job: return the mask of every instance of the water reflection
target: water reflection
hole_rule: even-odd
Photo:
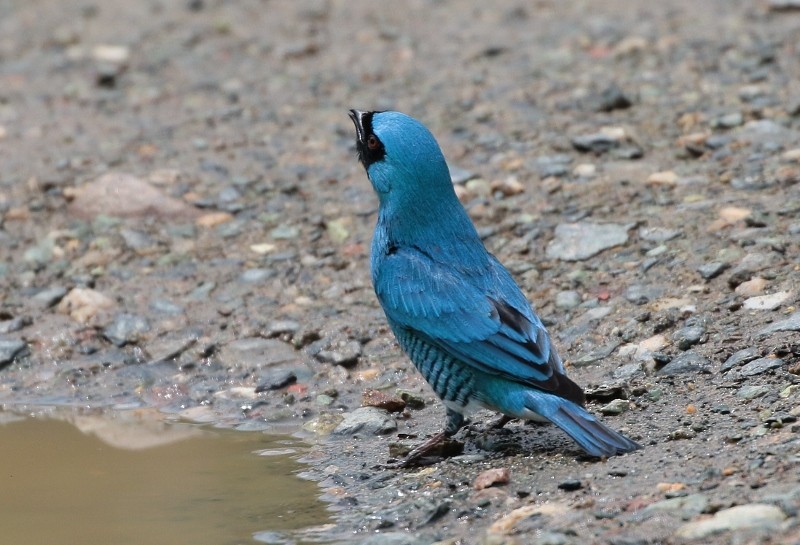
[[[234,545],[256,543],[252,535],[268,531],[276,534],[329,522],[324,506],[316,499],[316,485],[298,479],[295,474],[302,467],[291,457],[303,447],[295,439],[166,422],[153,413],[132,411],[108,415],[71,412],[27,419],[0,412],[0,524],[4,542],[20,545],[52,543],[150,544]]]

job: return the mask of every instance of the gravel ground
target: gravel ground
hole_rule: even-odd
[[[739,0],[624,2],[620,0],[512,2],[414,1],[398,5],[333,1],[266,2],[214,0],[76,3],[0,1],[0,284],[0,404],[12,408],[54,405],[124,409],[150,407],[193,420],[252,430],[299,430],[315,443],[306,476],[318,480],[338,522],[295,535],[270,536],[275,542],[326,540],[370,544],[507,544],[792,543],[800,541],[800,308],[800,7],[796,2]],[[512,271],[549,327],[574,379],[587,388],[592,410],[645,446],[640,452],[603,461],[586,460],[558,429],[513,423],[498,432],[483,413],[457,438],[465,443],[463,455],[423,468],[393,470],[390,461],[442,426],[444,411],[393,341],[369,284],[368,251],[377,203],[354,152],[348,108],[402,110],[425,122],[438,137],[453,170],[454,184],[489,247]]]

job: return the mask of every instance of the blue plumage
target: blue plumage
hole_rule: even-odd
[[[580,387],[569,379],[546,330],[508,271],[486,250],[466,212],[457,199],[443,154],[431,133],[419,122],[399,112],[350,112],[357,131],[357,151],[381,204],[371,250],[371,271],[375,292],[398,342],[447,408],[447,424],[444,435],[452,435],[463,425],[465,413],[482,406],[510,417],[551,421],[567,433],[591,456],[609,456],[639,449],[639,445],[603,424],[584,409],[584,394]]]

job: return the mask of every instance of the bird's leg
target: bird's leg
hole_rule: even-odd
[[[500,429],[504,427],[508,423],[515,419],[507,415],[503,414],[500,418],[490,424],[490,429]]]
[[[448,438],[454,435],[465,425],[465,419],[462,414],[447,408],[446,412],[447,420],[445,427],[444,433]]]
[[[447,411],[447,421],[444,430],[432,436],[426,441],[412,450],[401,463],[401,467],[410,467],[416,465],[423,458],[427,455],[433,454],[443,457],[447,457],[459,452],[463,448],[463,444],[448,439],[454,435],[463,427],[465,420],[463,415],[448,408]]]

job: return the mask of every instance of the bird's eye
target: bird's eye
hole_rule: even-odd
[[[380,143],[376,136],[372,135],[370,135],[367,139],[367,143],[366,141],[367,147],[371,150],[375,150],[379,148],[380,144]]]

